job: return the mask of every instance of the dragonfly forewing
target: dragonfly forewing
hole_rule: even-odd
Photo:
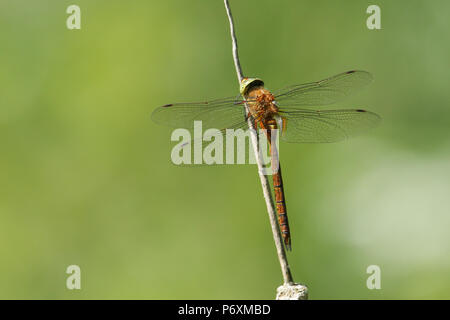
[[[234,124],[238,121],[243,121],[245,118],[245,110],[243,104],[238,100],[228,100],[228,101],[215,104],[196,104],[192,103],[174,104],[163,106],[156,109],[152,114],[152,120],[157,123],[167,125],[176,128],[186,128],[191,129],[194,125],[194,121],[202,121],[204,128],[213,128],[222,129]]]
[[[374,80],[371,74],[365,71],[348,71],[320,81],[309,83],[291,86],[275,91],[273,93],[278,104],[283,107],[300,106],[320,106],[329,105],[340,101],[344,99],[348,96],[356,92]]]

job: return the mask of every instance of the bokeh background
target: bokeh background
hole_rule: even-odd
[[[169,102],[202,100],[238,94],[238,85],[232,60],[229,28],[222,0],[195,0],[137,1],[101,0],[53,1],[4,0],[0,1],[0,298],[51,299],[272,299],[282,279],[255,166],[234,166],[182,168],[170,164],[171,129],[153,124],[149,116],[155,107]],[[268,89],[317,80],[351,69],[369,70],[376,79],[371,86],[338,106],[366,108],[383,116],[382,125],[367,135],[336,144],[287,144],[280,147],[294,250],[288,256],[295,280],[309,285],[310,299],[450,299],[450,156],[449,29],[450,1],[278,0],[231,1],[244,73],[265,79]],[[82,267],[82,290],[66,290],[66,268],[73,263]],[[66,8],[73,3],[81,6],[82,30],[66,29]],[[381,6],[382,30],[368,30],[366,9],[371,3]],[[367,266],[378,265],[381,269],[381,290],[367,290]]]

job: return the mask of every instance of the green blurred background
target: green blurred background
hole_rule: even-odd
[[[238,85],[232,60],[229,28],[222,0],[189,0],[143,1],[96,0],[52,1],[4,0],[0,1],[0,298],[98,299],[272,299],[282,278],[255,166],[181,168],[170,164],[171,130],[151,123],[150,114],[155,107],[169,102],[202,100],[238,94]],[[377,299],[450,298],[450,202],[449,59],[450,1],[345,1],[231,0],[244,74],[264,78],[269,89],[318,80],[353,68],[371,71],[376,79],[371,86],[339,106],[364,107],[383,116],[382,125],[367,135],[336,144],[287,144],[281,146],[288,209],[293,239],[293,252],[288,255],[295,280],[309,285],[311,299]],[[82,267],[82,290],[66,290],[66,268],[73,263]],[[73,3],[81,6],[82,30],[66,29],[66,8]],[[366,9],[371,3],[381,6],[382,30],[368,30]],[[366,289],[366,267],[377,264],[381,269],[381,290]]]

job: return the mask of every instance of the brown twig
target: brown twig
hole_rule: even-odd
[[[278,225],[277,218],[269,182],[267,177],[264,173],[264,170],[260,153],[258,149],[258,140],[254,125],[249,117],[248,124],[250,129],[252,142],[263,192],[266,203],[276,248],[284,280],[284,285],[279,287],[277,297],[281,299],[286,298],[305,299],[307,296],[307,288],[301,285],[295,284],[293,280],[283,244],[282,237]],[[242,81],[243,75],[238,54],[238,48],[233,19],[228,0],[224,0],[225,7],[227,12],[230,27],[232,43],[232,50],[235,67],[239,82],[240,83]],[[246,114],[248,114],[248,105],[245,104]]]

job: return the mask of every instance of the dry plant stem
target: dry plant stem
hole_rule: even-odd
[[[276,248],[282,271],[284,282],[286,284],[292,284],[293,280],[287,258],[278,224],[276,213],[273,201],[269,182],[267,177],[264,173],[261,156],[258,150],[258,140],[255,127],[249,116],[248,123],[250,129],[252,143],[258,168],[259,175],[268,212],[274,239]],[[238,54],[238,47],[234,28],[234,24],[228,0],[224,0],[224,2],[229,21],[232,41],[232,49],[234,62],[239,83],[242,81],[243,76]],[[249,112],[248,105],[245,105],[246,115]]]

